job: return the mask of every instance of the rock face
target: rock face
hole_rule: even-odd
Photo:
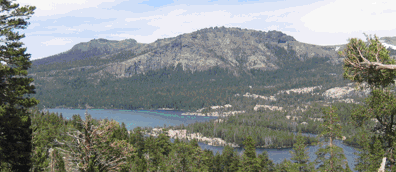
[[[369,90],[371,89],[360,90],[356,90],[356,89],[352,87],[353,83],[351,83],[347,86],[341,87],[337,87],[326,90],[322,95],[327,99],[332,98],[336,99],[340,99],[348,97],[353,96],[365,97],[369,95],[371,91]],[[344,100],[348,102],[351,100]]]
[[[119,41],[115,41],[103,39],[97,39],[75,45],[71,50],[46,58],[33,61],[33,66],[58,62],[78,60],[93,56],[99,59],[106,59],[114,56],[121,51],[126,51],[134,53],[130,58],[108,62],[100,66],[102,69],[96,73],[102,75],[107,72],[118,77],[127,77],[153,70],[180,64],[183,70],[200,71],[206,70],[212,67],[217,66],[228,69],[238,76],[238,70],[242,69],[247,70],[251,69],[270,70],[280,69],[279,60],[274,53],[274,49],[282,49],[288,53],[295,52],[294,59],[303,61],[315,56],[320,57],[329,57],[331,63],[339,63],[341,59],[335,50],[342,50],[346,45],[322,46],[313,45],[299,42],[291,36],[278,31],[270,31],[266,32],[247,29],[219,27],[214,28],[207,28],[184,34],[171,38],[159,39],[154,42],[149,44],[137,43],[136,40],[130,39]]]
[[[276,100],[275,96],[270,96],[268,97],[260,95],[255,94],[251,94],[248,92],[243,95],[245,97],[250,97],[255,98],[253,99],[259,98],[270,101],[276,101]],[[239,96],[239,94],[234,95],[237,96]]]
[[[187,139],[189,140],[196,139],[200,142],[206,142],[209,144],[207,145],[218,146],[222,146],[229,145],[233,147],[238,147],[240,146],[234,143],[228,143],[220,138],[210,138],[202,136],[202,134],[198,133],[191,133],[187,134],[186,130],[169,130],[168,132],[168,136],[171,138]],[[146,133],[153,136],[157,136],[160,134],[158,133],[162,131],[162,128],[154,128],[151,133]]]
[[[223,117],[237,114],[245,113],[245,111],[229,111],[227,112],[210,112],[206,113],[194,112],[188,112],[180,114],[182,115],[189,115],[204,116],[215,116],[219,117],[220,116],[225,116]]]
[[[322,89],[322,86],[315,86],[313,87],[307,87],[294,89],[286,90],[279,91],[276,95],[283,94],[290,94],[290,92],[301,93],[308,93],[312,92],[317,89]]]
[[[260,108],[269,109],[273,111],[277,110],[278,111],[282,111],[283,108],[281,107],[276,106],[264,105],[257,105],[254,107],[254,111],[256,111]]]
[[[199,30],[195,32],[181,35],[176,37],[157,41],[143,47],[152,50],[147,53],[123,62],[110,64],[104,70],[120,77],[126,77],[134,75],[136,73],[143,73],[150,69],[158,69],[167,66],[180,64],[184,70],[189,69],[193,71],[199,70],[200,71],[209,69],[210,67],[219,66],[222,68],[227,68],[233,70],[238,67],[246,69],[254,69],[269,70],[280,69],[277,64],[278,58],[265,45],[279,46],[287,51],[294,50],[299,60],[303,60],[314,56],[323,57],[332,57],[335,61],[338,56],[335,50],[336,46],[326,46],[326,47],[307,44],[299,42],[292,37],[276,31],[263,32],[259,31],[235,28],[228,28],[222,27],[220,28],[212,28]]]

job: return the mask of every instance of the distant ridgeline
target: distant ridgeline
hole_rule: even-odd
[[[87,104],[93,108],[120,109],[150,109],[163,108],[188,109],[193,110],[214,105],[222,105],[243,99],[234,95],[248,92],[268,96],[273,95],[281,90],[322,85],[322,89],[316,94],[282,94],[277,101],[266,103],[279,104],[290,104],[318,100],[323,100],[322,94],[326,89],[338,86],[344,86],[347,82],[342,79],[342,60],[336,52],[343,49],[346,45],[328,46],[320,46],[302,43],[297,41],[292,37],[277,31],[266,32],[236,28],[215,27],[203,29],[171,38],[161,39],[149,44],[138,43],[132,39],[116,41],[97,39],[75,45],[71,50],[45,58],[33,61],[32,68],[28,70],[29,76],[34,78],[34,83],[36,87],[36,94],[32,96],[40,100],[39,108],[44,107],[83,107]]]

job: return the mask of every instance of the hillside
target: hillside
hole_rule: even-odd
[[[324,94],[327,90],[337,87],[345,87],[350,82],[342,79],[342,59],[336,52],[344,49],[346,45],[321,46],[303,43],[279,31],[272,31],[266,32],[236,28],[216,27],[203,29],[193,32],[180,35],[176,37],[161,39],[149,44],[138,43],[132,39],[117,41],[97,39],[84,43],[76,44],[71,50],[45,58],[33,61],[32,67],[29,71],[29,76],[34,78],[38,94],[32,95],[41,101],[39,107],[83,107],[87,105],[96,108],[119,108],[130,109],[143,108],[147,109],[166,108],[184,109],[194,110],[214,105],[223,105],[232,101],[233,95],[249,93],[266,96],[272,96],[283,90],[318,86],[322,86],[309,94],[294,93],[290,94],[277,94],[277,101],[264,101],[268,104],[293,104],[297,102],[304,102],[324,100],[330,100],[328,94]],[[383,38],[389,43],[394,39]],[[396,51],[390,49],[392,55],[396,55]]]

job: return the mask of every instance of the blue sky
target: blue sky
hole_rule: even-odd
[[[27,48],[27,53],[31,53],[31,60],[42,58],[69,50],[76,44],[94,39],[103,38],[111,40],[122,40],[131,38],[140,43],[151,43],[158,39],[173,37],[186,33],[190,33],[200,29],[218,26],[235,27],[265,31],[276,30],[292,36],[300,42],[319,45],[329,45],[346,44],[348,38],[358,38],[366,40],[363,33],[380,36],[396,36],[396,1],[386,0],[294,0],[181,0],[53,0],[16,0],[21,6],[28,5],[36,6],[35,14],[28,20],[31,24],[25,30],[16,30],[21,33],[25,33],[26,37],[21,40]]]

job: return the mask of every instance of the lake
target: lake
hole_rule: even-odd
[[[218,117],[191,116],[181,115],[184,111],[162,110],[130,110],[108,109],[87,109],[88,113],[95,119],[113,119],[120,123],[124,122],[128,130],[132,130],[137,127],[154,127],[173,126],[183,124],[187,125],[196,122],[204,122],[212,119],[216,119]],[[274,161],[274,163],[281,163],[285,158],[290,160],[291,156],[289,151],[293,150],[291,148],[281,149],[272,149],[256,148],[256,153],[260,155],[263,151],[267,151],[270,159]],[[355,159],[357,156],[353,154],[358,151],[352,147],[348,146],[342,144],[342,141],[336,139],[335,144],[343,149],[344,153],[347,158],[349,166],[352,170],[355,166]],[[69,119],[75,114],[79,114],[85,121],[85,109],[47,109],[50,113],[52,112],[62,114],[64,118]],[[217,152],[222,153],[223,147],[219,146],[213,146],[205,144],[200,142],[199,145],[202,149],[207,149],[212,150],[214,154]],[[319,149],[319,146],[307,146],[311,162],[315,160],[316,156],[315,152]],[[243,148],[234,148],[239,154],[243,154]],[[175,140],[171,139],[172,143]],[[315,136],[314,134],[309,136]]]

